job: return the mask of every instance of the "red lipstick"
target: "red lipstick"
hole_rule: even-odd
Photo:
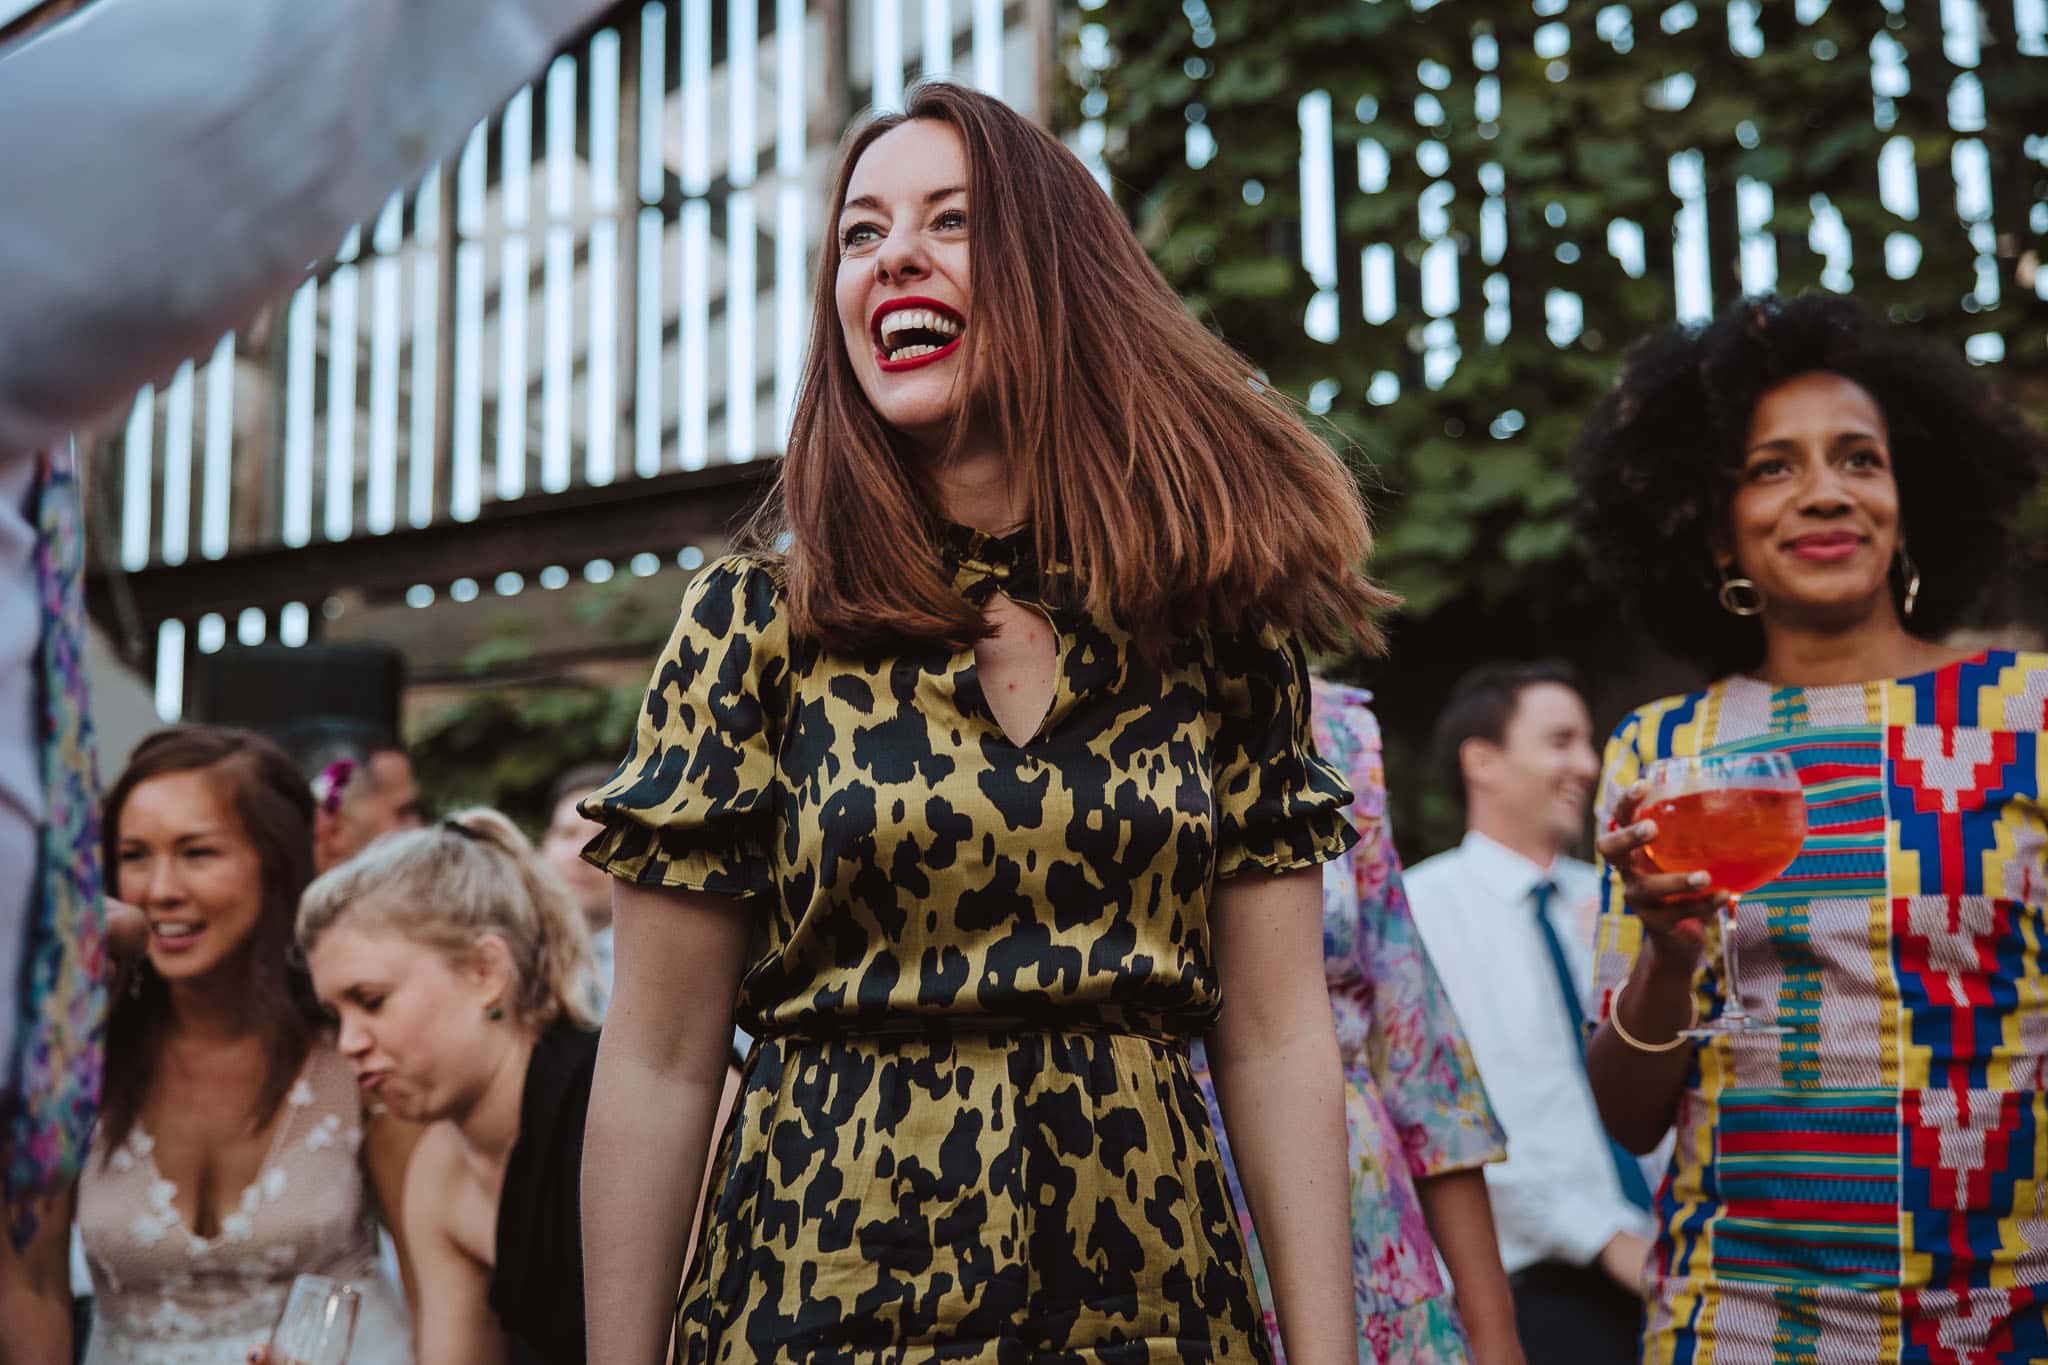
[[[965,320],[957,310],[937,300],[922,296],[903,296],[888,300],[879,305],[871,316],[870,335],[878,368],[887,373],[899,373],[932,364],[945,358],[957,350],[964,332]],[[929,314],[932,327],[917,329],[936,335],[948,335],[951,339],[921,350],[914,346],[905,349],[919,350],[917,354],[891,359],[889,347],[884,343],[884,321],[892,315],[913,311]],[[897,329],[891,328],[891,334],[897,334]]]

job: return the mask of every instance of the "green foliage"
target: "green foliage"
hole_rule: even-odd
[[[645,669],[636,663],[618,681],[576,676],[537,658],[537,637],[545,633],[545,616],[531,608],[504,611],[492,619],[488,633],[464,656],[463,669],[477,684],[449,705],[431,710],[409,730],[408,741],[422,789],[438,810],[474,804],[493,805],[537,835],[551,817],[546,802],[555,780],[574,767],[623,757],[632,734],[645,689]],[[664,575],[641,583],[622,577],[605,585],[580,587],[568,611],[570,622],[650,663],[670,626],[677,578]]]
[[[566,771],[584,763],[622,756],[642,699],[643,685],[556,682],[481,689],[429,720],[410,741],[419,782],[440,811],[479,803],[501,809],[534,835],[544,828],[550,816],[546,801],[553,783]]]
[[[1861,300],[1949,344],[1997,333],[2009,383],[2048,376],[2048,308],[2033,291],[2047,174],[2048,62],[2018,54],[2009,6],[1985,5],[1981,63],[1988,130],[1961,134],[1949,126],[1949,90],[1964,73],[1949,61],[1935,4],[1834,4],[1805,26],[1789,4],[1762,6],[1760,54],[1720,5],[1572,4],[1548,21],[1523,1],[1421,7],[1404,0],[1301,0],[1285,5],[1169,0],[1117,0],[1080,16],[1107,29],[1108,67],[1081,67],[1069,122],[1093,112],[1105,120],[1115,193],[1161,269],[1193,309],[1298,399],[1336,383],[1327,426],[1362,451],[1381,535],[1376,571],[1408,598],[1388,665],[1348,662],[1377,686],[1400,784],[1451,676],[1487,656],[1567,654],[1590,671],[1603,721],[1642,672],[1603,605],[1588,594],[1573,533],[1568,457],[1581,420],[1609,383],[1629,341],[1673,318],[1674,154],[1701,154],[1711,296],[1722,304],[1742,292],[1738,179],[1769,185],[1779,292],[1819,287],[1828,264],[1809,241],[1819,195],[1840,214],[1852,251],[1848,282]],[[1316,341],[1303,328],[1317,285],[1302,268],[1300,96],[1329,92],[1335,177],[1337,339]],[[1917,172],[1918,216],[1909,222],[1880,202],[1878,154],[1891,137],[1908,138]],[[1951,161],[1966,138],[1983,144],[1992,186],[1989,217],[1973,225],[1960,218]],[[1433,319],[1421,310],[1422,255],[1438,237],[1454,243],[1458,306]],[[1394,251],[1397,309],[1383,324],[1365,322],[1362,250],[1380,243]],[[1873,100],[1873,51],[1901,46],[1910,89]],[[1576,294],[1584,323],[1563,346],[1546,334],[1548,291]],[[1642,227],[1643,268],[1633,275],[1609,249],[1609,223],[1619,218]],[[1895,232],[1916,238],[1923,257],[1906,280],[1887,275],[1884,241]],[[1438,845],[1447,805],[1410,802],[1401,808]],[[1431,341],[1456,345],[1456,369],[1433,386],[1424,377]],[[1361,155],[1385,154],[1385,189],[1360,190]],[[1190,167],[1190,129],[1198,123],[1215,144],[1212,158]],[[1980,256],[1997,278],[1997,306],[1976,299]],[[1486,260],[1499,234],[1483,221],[1491,211],[1505,227],[1504,252]]]

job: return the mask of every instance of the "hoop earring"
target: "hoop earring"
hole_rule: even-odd
[[[1905,586],[1904,596],[1901,610],[1903,618],[1910,620],[1913,614],[1921,586],[1921,576],[1902,542],[1896,555],[1902,580]]]
[[[1724,568],[1722,581],[1717,595],[1719,603],[1724,610],[1738,617],[1751,617],[1759,615],[1765,610],[1766,600],[1761,590],[1752,579],[1740,576],[1728,577]]]

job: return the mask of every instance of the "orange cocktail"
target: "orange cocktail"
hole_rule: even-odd
[[[1656,822],[1658,837],[1642,851],[1659,871],[1671,873],[1706,871],[1712,879],[1709,890],[1739,895],[1758,889],[1782,873],[1795,858],[1807,835],[1806,805],[1802,791],[1752,787],[1729,787],[1690,792],[1656,800],[1643,806],[1639,816]]]
[[[1642,802],[1636,817],[1655,822],[1656,834],[1640,851],[1656,871],[1669,874],[1706,873],[1711,882],[1699,894],[1727,893],[1727,915],[1720,926],[1723,1007],[1718,1017],[1684,1034],[1694,1038],[1743,1033],[1784,1033],[1786,1028],[1756,1020],[1744,1008],[1740,994],[1735,915],[1739,897],[1769,883],[1790,867],[1805,841],[1808,825],[1804,793],[1796,767],[1784,752],[1743,753],[1659,759],[1644,770]]]

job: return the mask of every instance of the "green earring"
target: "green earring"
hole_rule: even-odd
[[[502,1006],[494,1004],[486,1009],[486,1018],[494,1022],[503,1020],[505,1012]]]

